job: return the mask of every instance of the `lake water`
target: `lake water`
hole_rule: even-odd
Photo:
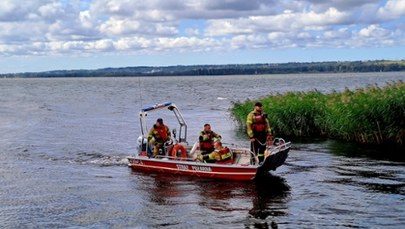
[[[142,107],[168,101],[174,102],[181,110],[188,124],[188,142],[194,142],[204,123],[212,123],[213,130],[221,134],[224,142],[248,147],[248,140],[231,119],[228,110],[232,102],[258,98],[267,94],[290,91],[306,91],[314,89],[324,92],[362,87],[372,84],[383,86],[386,82],[405,80],[405,73],[365,73],[361,74],[314,74],[231,76],[124,78],[57,78],[35,79],[0,79],[0,228],[276,228],[402,228],[405,223],[405,162],[383,159],[390,149],[375,150],[370,154],[369,149],[329,140],[295,140],[287,162],[263,183],[215,181],[161,174],[135,172],[128,168],[126,157],[136,150],[136,140],[140,133],[138,113]],[[163,116],[169,126],[174,127],[174,118]],[[150,122],[156,121],[157,115],[150,113]]]

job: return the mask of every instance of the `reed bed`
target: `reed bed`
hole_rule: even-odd
[[[309,137],[317,137],[321,136],[367,144],[387,144],[404,145],[405,137],[405,83],[401,81],[387,83],[382,87],[375,85],[370,85],[365,88],[352,90],[346,89],[340,92],[333,92],[329,94],[324,94],[316,90],[305,92],[289,92],[281,94],[270,95],[259,100],[263,104],[273,131],[275,135]],[[255,101],[249,101],[233,103],[230,109],[234,119],[244,128],[247,114],[253,109]]]

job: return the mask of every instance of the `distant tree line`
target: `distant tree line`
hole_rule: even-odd
[[[239,64],[217,65],[191,65],[187,66],[183,65],[157,67],[147,66],[97,69],[95,70],[60,70],[40,72],[32,72],[5,74],[1,74],[1,77],[91,77],[120,77],[125,76],[129,77],[134,76],[193,76],[216,75],[242,75],[265,74],[281,74],[304,73],[336,73],[359,72],[382,72],[405,71],[405,60],[398,61],[382,60],[376,60],[372,61],[341,61],[319,62],[308,62],[300,63],[300,62],[256,64]]]

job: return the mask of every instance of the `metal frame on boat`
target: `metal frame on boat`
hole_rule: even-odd
[[[141,135],[138,139],[138,152],[133,156],[128,157],[129,167],[136,171],[148,171],[169,173],[208,178],[232,180],[251,180],[259,176],[264,175],[282,165],[286,159],[291,146],[291,142],[286,142],[280,138],[273,139],[275,144],[267,148],[265,154],[265,160],[260,165],[256,156],[248,148],[228,147],[232,153],[232,160],[228,163],[205,163],[195,159],[200,153],[197,142],[193,145],[189,145],[187,141],[187,125],[181,113],[175,104],[167,101],[166,103],[158,104],[141,109],[140,113]],[[164,109],[167,109],[173,112],[179,124],[179,131],[173,128],[173,137],[170,143],[165,144],[164,149],[159,155],[152,157],[151,148],[147,140],[148,136],[148,132],[146,119],[148,112],[153,112]],[[178,155],[175,152],[173,157],[171,152],[176,144],[180,144],[182,148],[186,150],[186,155]]]

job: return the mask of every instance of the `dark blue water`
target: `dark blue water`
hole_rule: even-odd
[[[330,140],[295,141],[286,164],[273,173],[273,177],[260,183],[250,182],[223,182],[161,174],[135,172],[127,167],[126,157],[136,150],[136,138],[140,135],[138,115],[141,107],[161,102],[172,101],[180,108],[188,124],[189,142],[194,142],[204,123],[209,122],[223,137],[224,142],[247,146],[247,137],[237,129],[228,112],[231,102],[257,98],[272,93],[291,91],[305,91],[315,89],[325,92],[362,87],[372,84],[384,85],[388,81],[405,80],[405,73],[286,75],[248,76],[125,78],[0,79],[0,227],[6,228],[258,228],[401,228],[405,223],[405,163],[374,156],[388,154],[389,150],[379,149],[370,154],[367,149]],[[168,125],[174,127],[174,117],[163,117]],[[156,114],[150,114],[151,122],[157,118]],[[356,154],[347,154],[354,150]]]

